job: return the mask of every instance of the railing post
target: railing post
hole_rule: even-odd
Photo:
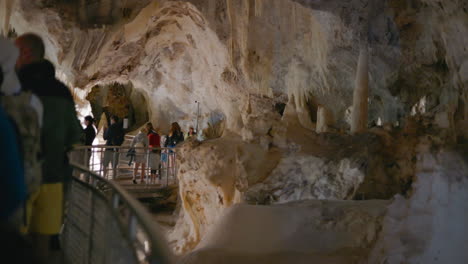
[[[89,169],[90,171],[94,171],[94,162],[93,164],[94,156],[94,150],[92,146],[91,147],[89,153],[90,157],[89,158]]]
[[[143,170],[145,174],[145,186],[148,187],[148,183],[150,178],[151,171],[149,162],[150,158],[149,157],[149,148],[145,150],[145,155],[146,165],[145,170]]]
[[[137,220],[135,216],[131,213],[130,214],[129,224],[128,228],[129,236],[131,240],[132,244],[136,237],[137,221]]]
[[[173,183],[176,184],[177,180],[177,174],[178,170],[177,163],[177,154],[178,153],[174,152],[174,170]]]
[[[117,165],[116,167],[117,158],[116,158],[118,153],[114,147],[112,154],[111,171],[113,173],[108,173],[108,178],[106,179],[110,180],[111,179],[110,175],[112,174],[112,179],[114,179],[116,174],[116,169]],[[118,149],[117,151],[119,151]]]
[[[101,148],[99,152],[100,154],[100,158],[99,171],[99,175],[103,177],[106,175],[103,175],[103,166],[104,162],[103,158],[104,154],[103,156],[103,149],[104,151],[106,150]]]
[[[86,164],[87,162],[87,153],[88,149],[86,148],[84,148],[83,151],[83,164],[81,164],[85,167],[88,167],[88,164]]]
[[[114,209],[118,209],[119,205],[119,203],[120,199],[118,194],[116,193],[114,193],[112,199],[112,205]]]
[[[120,153],[121,149],[119,148],[115,148],[114,151],[114,158],[112,179],[115,180],[118,178],[118,170],[120,159]]]
[[[172,154],[168,151],[167,150],[166,157],[166,187],[167,187],[169,175],[170,165],[170,154]]]
[[[88,258],[87,263],[90,264],[92,263],[92,253],[91,255],[93,245],[92,244],[93,238],[92,240],[93,235],[94,219],[94,206],[93,197],[94,195],[92,191],[90,191],[89,204],[90,211],[89,222],[88,242],[88,249],[87,256]]]

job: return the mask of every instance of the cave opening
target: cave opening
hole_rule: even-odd
[[[129,132],[136,130],[145,124],[149,119],[148,104],[144,95],[133,87],[133,86],[130,82],[125,84],[115,82],[109,83],[111,84],[97,85],[93,86],[85,98],[90,103],[93,115],[95,117],[98,127],[110,126],[110,116],[116,116],[121,120],[127,119],[125,130]],[[101,123],[102,120],[105,124]]]

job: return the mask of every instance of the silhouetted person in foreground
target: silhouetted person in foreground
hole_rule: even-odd
[[[1,133],[0,140],[0,200],[3,204],[0,208],[0,255],[3,261],[13,260],[14,263],[23,264],[35,264],[39,263],[34,256],[34,252],[31,244],[18,232],[17,223],[11,223],[13,216],[24,204],[27,198],[27,186],[25,180],[23,162],[21,155],[21,149],[18,143],[18,137],[17,132],[11,119],[0,104],[0,129]],[[0,98],[4,96],[3,92],[10,93],[18,88],[11,87],[12,84],[19,87],[19,83],[12,81],[12,76],[8,76],[8,69],[5,75],[8,81],[4,83],[4,67],[12,56],[17,56],[18,50],[12,51],[17,54],[4,54],[11,52],[9,49],[17,49],[6,39],[0,37]]]
[[[0,200],[2,203],[0,210],[0,225],[6,225],[10,218],[26,199],[26,187],[24,175],[23,165],[18,144],[17,136],[14,127],[6,113],[0,105],[0,129],[1,133],[0,140],[0,170],[1,174],[0,181]],[[3,71],[0,65],[0,86],[3,82]]]
[[[17,76],[15,69],[17,60],[19,57],[19,50],[12,41],[4,38],[0,38],[0,65],[2,69],[2,83],[0,87],[0,103],[15,129],[17,138],[19,142],[19,147],[24,169],[24,179],[26,186],[26,193],[28,197],[38,190],[41,183],[41,164],[39,156],[40,150],[41,127],[43,119],[43,106],[38,96],[34,95],[33,93],[24,91]],[[25,206],[21,206],[15,213],[12,220],[18,228],[22,228],[24,225],[23,221],[24,217]]]
[[[35,250],[44,259],[48,259],[50,255],[50,238],[59,234],[62,225],[64,200],[63,193],[63,185],[66,178],[71,177],[68,159],[66,155],[73,145],[79,143],[82,129],[76,115],[73,99],[69,90],[65,85],[55,78],[55,67],[44,58],[45,52],[43,41],[39,36],[32,34],[24,34],[16,39],[15,43],[21,52],[17,61],[16,69],[23,89],[31,91],[40,97],[44,108],[44,112],[42,132],[42,153],[44,162],[42,168],[42,184],[34,199],[30,199],[31,215],[28,215],[29,223],[28,231],[33,234]]]

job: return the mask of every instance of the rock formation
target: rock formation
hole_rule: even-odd
[[[351,125],[351,133],[365,132],[367,128],[368,112],[368,97],[369,93],[368,74],[369,61],[367,44],[365,47],[361,47],[358,62],[356,77],[355,87],[353,95],[353,107]]]
[[[465,202],[468,197],[466,190],[468,182],[466,152],[460,152],[452,150],[442,150],[435,152],[429,151],[429,141],[424,139],[419,147],[416,175],[418,180],[413,186],[413,194],[409,200],[397,195],[388,209],[383,222],[383,227],[380,237],[370,255],[368,263],[464,263],[468,258],[466,247],[468,242],[465,235],[468,231],[465,223],[468,219],[468,209]]]
[[[465,146],[468,127],[468,2],[461,0],[364,1],[312,0],[259,0],[113,1],[17,0],[11,8],[0,13],[2,24],[14,33],[35,32],[45,38],[47,57],[58,67],[59,77],[73,88],[79,112],[91,111],[99,117],[108,91],[112,86],[125,87],[125,98],[112,97],[109,107],[120,113],[124,104],[123,115],[134,113],[134,128],[149,120],[165,134],[173,121],[179,122],[184,130],[198,120],[206,140],[187,142],[178,149],[179,203],[177,225],[168,235],[169,242],[177,253],[182,254],[198,249],[186,259],[187,263],[207,257],[214,261],[225,254],[235,257],[246,249],[222,240],[223,249],[204,251],[219,241],[214,232],[223,228],[223,222],[235,224],[230,218],[245,216],[280,214],[276,227],[287,226],[289,212],[299,208],[311,222],[293,222],[299,229],[312,222],[309,231],[317,236],[309,248],[303,248],[306,260],[319,260],[327,252],[342,260],[337,252],[348,251],[353,260],[371,263],[430,263],[437,258],[448,263],[457,263],[466,258],[466,241],[445,223],[459,224],[458,219],[466,219],[466,215],[453,213],[462,206],[466,168],[459,146]],[[342,228],[330,240],[348,234],[359,242],[351,250],[347,245],[326,241],[337,251],[320,251],[317,241],[338,229],[327,229],[327,210],[337,209],[341,213],[332,217],[330,225]],[[431,197],[454,200],[455,204],[446,208],[432,202],[419,201]],[[371,221],[372,229],[347,221],[349,215]],[[445,231],[454,234],[454,240],[442,245],[437,241]],[[424,222],[426,233],[413,225],[420,220]],[[422,164],[423,156],[435,161]],[[357,254],[351,253],[358,247],[366,248]],[[287,233],[275,234],[277,239],[283,239]],[[434,256],[439,249],[449,253]],[[198,117],[196,101],[201,103]],[[421,150],[421,142],[430,147]],[[391,200],[374,202],[369,199]],[[443,214],[453,215],[453,221]]]
[[[359,202],[347,201],[305,201],[273,206],[236,205],[227,210],[220,220],[210,231],[204,240],[195,251],[185,256],[181,263],[309,263],[354,263],[368,254],[369,249],[376,239],[379,232],[381,219],[385,213],[388,202],[384,201],[363,201]]]

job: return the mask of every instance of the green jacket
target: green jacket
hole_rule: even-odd
[[[43,125],[42,132],[42,153],[44,161],[43,166],[43,183],[56,183],[63,182],[66,178],[70,176],[70,170],[67,157],[67,152],[70,151],[73,145],[79,143],[82,129],[77,118],[75,108],[72,102],[63,97],[53,96],[42,96],[40,97],[44,107]]]

